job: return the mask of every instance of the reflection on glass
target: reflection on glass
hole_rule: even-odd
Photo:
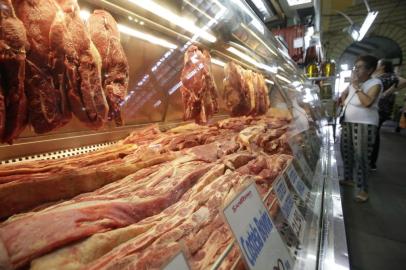
[[[232,0],[233,4],[234,3],[240,8],[247,14],[251,17],[252,20],[251,23],[260,33],[264,34],[265,32],[262,22],[260,22],[256,15],[240,0]]]
[[[265,82],[269,84],[273,85],[276,84],[272,81],[268,79],[265,79]]]
[[[165,40],[154,36],[149,34],[144,33],[124,25],[120,24],[118,24],[118,28],[120,32],[126,34],[130,36],[144,40],[157,45],[172,49],[176,49],[177,47],[178,46]]]
[[[211,61],[212,64],[218,65],[223,67],[225,66],[225,62],[222,61],[218,59],[214,58],[212,58]]]
[[[199,33],[202,38],[210,42],[216,42],[216,37],[204,31],[202,33],[202,29],[198,27],[190,20],[186,18],[179,16],[168,9],[150,0],[145,0],[141,1],[137,0],[127,0],[130,2],[168,21],[176,25],[193,34]]]
[[[290,80],[279,74],[277,74],[276,77],[281,80],[285,82],[290,84],[292,82]]]

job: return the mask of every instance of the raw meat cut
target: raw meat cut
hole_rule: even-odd
[[[209,117],[218,112],[217,91],[211,70],[211,58],[207,50],[202,52],[196,45],[191,45],[187,50],[184,57],[184,67],[182,71],[181,78],[182,85],[181,88],[182,99],[184,107],[184,120],[194,119],[198,123],[207,123]]]
[[[146,232],[158,224],[161,220],[170,216],[173,212],[181,207],[183,208],[182,213],[186,215],[187,211],[184,202],[193,194],[219,177],[224,174],[224,166],[220,164],[215,166],[201,178],[200,178],[193,188],[184,194],[184,196],[176,203],[158,214],[145,219],[137,223],[124,228],[117,229],[107,232],[96,234],[83,241],[61,249],[34,260],[31,264],[31,270],[52,269],[68,270],[79,269],[104,255],[111,250],[121,244]]]
[[[3,138],[5,129],[6,119],[6,106],[5,102],[4,93],[1,83],[1,76],[0,78],[0,140]]]
[[[103,10],[95,10],[88,20],[88,27],[90,34],[92,40],[101,55],[102,61],[102,81],[109,106],[109,118],[115,120],[116,125],[120,126],[123,125],[122,106],[128,89],[129,77],[129,67],[127,59],[120,41],[120,34],[118,30],[117,24],[113,17],[107,12]]]
[[[268,89],[265,83],[265,78],[260,74],[247,69],[247,70],[238,65],[233,62],[229,62],[224,68],[225,74],[225,78],[223,82],[224,88],[223,97],[230,112],[231,116],[256,115],[262,115],[266,113],[270,105]]]
[[[248,93],[243,90],[245,90],[244,75],[244,70],[238,65],[233,62],[227,63],[224,69],[225,73],[225,78],[223,82],[224,87],[223,98],[225,100],[227,108],[231,111],[231,116],[236,116],[249,115],[250,109],[250,97]]]
[[[151,256],[161,250],[167,250],[168,247],[176,247],[176,243],[185,242],[186,255],[193,269],[208,269],[211,264],[213,264],[216,258],[209,256],[217,254],[217,250],[227,246],[224,242],[232,241],[231,232],[224,233],[224,230],[217,230],[224,224],[219,214],[222,205],[227,199],[231,198],[239,186],[248,179],[232,173],[228,173],[211,181],[210,183],[199,183],[192,188],[191,193],[186,196],[176,204],[167,209],[167,213],[157,225],[142,235],[126,242],[94,262],[85,268],[90,270],[97,269],[122,269],[129,267],[128,269],[148,269],[148,265],[151,265],[153,269],[161,267],[166,263],[169,258],[165,256]],[[199,252],[207,241],[212,242],[210,249],[214,254],[203,252]],[[204,257],[207,254],[210,258]]]
[[[0,226],[0,237],[10,256],[11,264],[16,267],[23,265],[30,260],[65,244],[82,239],[87,236],[117,228],[127,226],[144,218],[158,213],[177,201],[200,177],[210,169],[213,165],[193,161],[188,163],[178,164],[174,167],[170,167],[165,170],[160,170],[151,177],[147,188],[130,192],[124,191],[121,196],[111,195],[90,196],[90,198],[78,198],[78,201],[66,202],[35,213],[30,213],[7,221]],[[26,245],[27,240],[32,245]]]
[[[36,133],[45,133],[57,128],[67,123],[70,119],[71,115],[66,101],[63,97],[65,93],[61,85],[58,90],[59,82],[53,79],[64,75],[62,74],[56,74],[57,70],[53,70],[49,63],[53,61],[50,57],[50,37],[51,27],[55,19],[55,16],[58,11],[58,7],[53,0],[38,0],[32,1],[13,0],[13,4],[17,15],[22,21],[27,31],[27,37],[30,44],[30,49],[27,60],[27,64],[25,86],[28,100],[29,120]]]
[[[2,132],[0,132],[0,141],[12,144],[14,139],[18,137],[25,127],[27,123],[27,101],[24,84],[25,74],[25,69],[26,51],[29,47],[26,34],[26,30],[23,24],[16,16],[14,9],[10,0],[1,0],[0,5],[0,84],[2,88],[2,107],[0,119],[2,119]]]
[[[234,118],[202,127],[188,124],[162,133],[155,124],[135,132],[110,149],[61,161],[52,161],[48,166],[45,162],[23,166],[6,166],[4,171],[0,170],[4,177],[17,177],[13,181],[0,185],[0,189],[20,183],[22,188],[16,193],[9,189],[4,203],[11,209],[20,204],[15,201],[30,198],[30,203],[54,196],[74,196],[70,192],[84,193],[70,200],[39,208],[27,213],[13,216],[0,225],[0,268],[11,269],[26,265],[31,261],[32,269],[114,269],[127,266],[142,269],[148,265],[162,266],[170,259],[172,252],[163,252],[169,247],[176,249],[181,245],[186,247],[187,258],[193,269],[208,269],[234,240],[231,233],[219,214],[220,206],[229,199],[249,180],[255,181],[262,197],[267,194],[273,182],[284,169],[293,156],[278,153],[290,153],[286,141],[286,134],[289,118],[284,116],[276,117],[265,115]],[[222,264],[220,269],[228,269],[239,262],[240,254],[238,250],[233,249]],[[266,202],[272,211],[275,197],[271,194]],[[153,254],[162,254],[159,260],[150,260]],[[40,194],[35,199],[31,194]]]
[[[102,61],[99,53],[94,45],[86,28],[80,17],[80,10],[76,0],[55,0],[62,10],[65,21],[66,28],[72,40],[77,57],[74,62],[76,63],[76,69],[68,70],[68,78],[71,84],[76,84],[68,88],[68,98],[70,105],[72,111],[78,119],[91,128],[96,129],[100,128],[107,121],[108,107],[107,101],[102,86],[101,73]]]
[[[28,210],[41,204],[64,199],[68,199],[80,193],[92,191],[107,184],[118,180],[143,168],[164,162],[176,158],[170,153],[158,155],[151,155],[140,149],[125,157],[81,168],[69,168],[56,174],[51,173],[39,174],[22,178],[18,181],[7,183],[0,185],[0,202],[3,206],[0,210],[0,217],[3,218],[13,214]]]

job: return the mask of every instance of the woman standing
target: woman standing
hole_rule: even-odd
[[[379,110],[379,119],[378,128],[376,133],[376,137],[373,149],[371,156],[371,162],[370,166],[371,170],[376,170],[376,163],[378,158],[380,143],[380,129],[382,125],[385,121],[390,119],[395,101],[395,92],[397,91],[406,85],[406,79],[403,78],[396,75],[394,72],[393,66],[391,61],[384,59],[380,59],[378,62],[377,68],[373,75],[373,77],[380,79],[383,85],[383,93],[380,99],[378,104]]]
[[[375,139],[379,121],[378,108],[378,100],[382,90],[382,84],[380,80],[371,77],[376,68],[378,58],[368,55],[360,57],[356,60],[351,79],[351,84],[343,93],[339,100],[343,103],[344,111],[344,120],[342,124],[341,147],[341,151],[344,163],[344,180],[340,181],[340,184],[352,185],[356,181],[358,189],[355,199],[359,202],[364,202],[368,200],[368,182],[367,180],[369,168],[369,158]]]

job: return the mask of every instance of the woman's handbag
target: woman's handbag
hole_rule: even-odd
[[[344,122],[345,116],[345,112],[348,105],[349,104],[356,93],[356,91],[354,91],[354,92],[348,101],[344,106],[340,105],[337,107],[337,111],[336,114],[339,119],[339,123],[342,124]]]

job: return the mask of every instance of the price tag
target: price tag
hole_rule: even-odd
[[[291,228],[301,242],[305,225],[305,221],[302,215],[294,203],[293,197],[290,193],[285,181],[285,177],[281,176],[274,182],[274,189],[278,200],[281,206],[281,210],[283,215]]]
[[[181,251],[176,255],[172,258],[172,260],[162,269],[167,270],[188,270],[190,269],[186,259],[182,251]]]
[[[309,194],[309,190],[302,180],[299,176],[296,170],[293,165],[294,164],[290,164],[286,171],[287,176],[295,191],[304,202],[306,202],[308,198]]]
[[[251,183],[238,194],[234,198],[223,210],[224,215],[245,259],[249,269],[275,269],[283,269],[288,270],[293,268],[293,260],[290,255],[271,219],[267,210],[263,203],[254,183]]]

